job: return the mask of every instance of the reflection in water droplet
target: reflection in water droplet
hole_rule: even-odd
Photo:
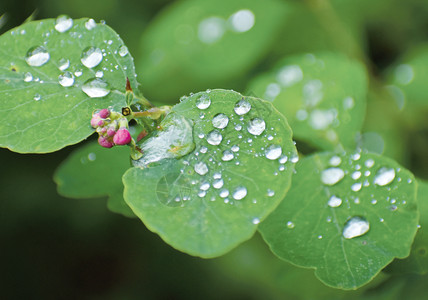
[[[85,26],[87,30],[91,30],[96,27],[96,21],[95,23],[94,19],[89,19],[85,24]]]
[[[266,158],[271,159],[269,160],[274,160],[278,159],[281,155],[282,154],[282,150],[281,146],[277,145],[271,145],[266,148],[265,153]]]
[[[74,83],[74,76],[72,73],[67,71],[63,74],[59,75],[58,80],[60,85],[64,87],[69,87],[73,85]]]
[[[230,150],[227,150],[223,151],[223,153],[222,160],[225,161],[229,161],[233,159],[234,157],[234,156],[233,152],[229,151]]]
[[[223,137],[219,131],[218,130],[214,130],[209,133],[208,132],[207,138],[207,142],[212,145],[219,145],[221,142],[223,138]]]
[[[201,109],[202,110],[206,109],[210,106],[211,102],[211,101],[208,95],[204,94],[203,94],[196,100],[196,104],[197,108]]]
[[[73,20],[69,17],[65,15],[64,15],[57,17],[55,24],[55,28],[57,31],[62,33],[65,32],[70,29],[73,25]]]
[[[266,124],[264,120],[259,118],[255,118],[250,121],[249,122],[247,129],[249,133],[250,133],[257,136],[261,134],[265,130],[266,126]]]
[[[287,227],[290,229],[292,229],[296,226],[295,225],[292,221],[288,221],[287,223]]]
[[[50,57],[50,55],[47,50],[43,47],[41,46],[37,46],[39,47],[34,47],[29,50],[28,51],[25,59],[28,65],[34,67],[39,67],[45,64],[49,61]]]
[[[126,56],[129,52],[128,48],[124,45],[122,46],[118,49],[119,56],[120,55],[122,57]]]
[[[241,100],[237,102],[234,108],[235,113],[238,115],[243,115],[247,113],[251,110],[251,105],[248,101],[244,100]]]
[[[382,167],[378,172],[374,180],[374,184],[381,186],[384,186],[389,184],[394,180],[395,176],[395,170],[392,168],[390,168]]]
[[[229,21],[231,25],[233,30],[237,32],[245,32],[250,30],[254,25],[255,21],[255,17],[252,11],[251,11],[247,9],[243,9],[238,11],[230,16]]]
[[[199,175],[203,175],[207,174],[209,170],[207,165],[203,162],[198,162],[200,163],[195,164],[194,168],[195,172],[199,174]]]
[[[343,170],[339,168],[328,168],[330,169],[323,170],[321,173],[321,182],[327,185],[333,185],[337,183],[341,180],[343,179],[344,175],[345,175]]]
[[[365,219],[361,217],[353,217],[347,221],[343,230],[343,237],[347,239],[351,239],[356,237],[361,236],[368,232],[370,227],[369,222]]]
[[[102,62],[103,56],[102,51],[98,48],[91,46],[92,47],[88,47],[82,52],[81,61],[84,66],[88,68],[93,68],[97,66]]]
[[[228,125],[229,119],[225,114],[221,113],[220,113],[215,116],[214,116],[212,120],[212,124],[215,128],[222,129],[226,127]]]
[[[241,186],[235,189],[232,196],[235,200],[242,200],[247,194],[247,189],[245,187]]]
[[[338,207],[342,204],[342,199],[333,195],[334,196],[331,196],[328,202],[328,205],[333,208]]]
[[[25,73],[24,77],[24,81],[27,82],[31,82],[33,79],[33,77],[31,73],[27,72],[28,73]]]
[[[84,83],[82,87],[82,91],[90,97],[92,98],[96,98],[103,97],[109,94],[110,92],[108,84],[104,80],[97,78],[92,78],[94,79],[90,79]]]
[[[340,157],[338,156],[334,156],[329,160],[329,164],[332,166],[338,166],[340,165],[342,161]]]
[[[287,87],[291,86],[299,82],[303,79],[303,73],[301,69],[298,65],[289,65],[281,68],[278,73],[276,78],[279,83],[284,86]]]

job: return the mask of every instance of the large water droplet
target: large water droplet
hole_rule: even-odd
[[[212,119],[212,123],[215,128],[222,129],[224,128],[228,125],[229,119],[225,114],[221,113],[219,113]]]
[[[243,115],[247,113],[251,110],[251,105],[248,101],[244,100],[241,100],[237,102],[234,108],[235,113],[238,115]]]
[[[274,160],[278,159],[281,155],[282,154],[282,150],[281,146],[277,145],[271,145],[266,148],[265,153],[266,158],[271,159],[269,160]]]
[[[367,220],[361,217],[353,217],[347,221],[343,230],[343,237],[347,239],[351,239],[356,237],[361,236],[368,232],[370,228],[369,223]]]
[[[68,71],[63,74],[59,75],[58,80],[59,80],[59,84],[64,87],[69,87],[73,85],[74,83],[74,76],[70,71],[69,73]]]
[[[235,200],[242,200],[247,194],[247,189],[245,187],[241,186],[235,189],[232,196]]]
[[[229,161],[233,159],[234,157],[234,156],[233,152],[229,151],[230,150],[227,150],[223,151],[223,153],[222,160],[225,161]]]
[[[207,138],[207,142],[212,145],[219,145],[221,142],[223,138],[223,137],[219,131],[218,130],[214,130],[209,133],[208,132]]]
[[[88,68],[93,68],[100,64],[103,58],[103,56],[102,51],[98,48],[91,46],[92,47],[88,47],[82,52],[81,61],[84,66]]]
[[[209,170],[207,165],[203,162],[198,162],[200,163],[195,164],[194,168],[195,172],[199,174],[199,175],[203,175],[207,174]]]
[[[82,91],[90,97],[92,98],[96,98],[103,97],[109,94],[110,92],[109,88],[108,83],[101,79],[97,78],[92,78],[94,79],[90,79],[84,83],[82,87]]]
[[[257,136],[261,134],[265,130],[266,126],[266,124],[264,120],[259,118],[253,118],[249,123],[247,128],[248,132],[252,134]]]
[[[232,15],[230,16],[229,21],[231,24],[234,31],[239,32],[245,32],[250,30],[254,25],[255,21],[255,17],[252,11],[251,11],[247,9],[243,9],[238,11]]]
[[[339,168],[328,168],[330,169],[323,170],[321,173],[321,182],[327,185],[333,185],[337,183],[341,180],[343,179],[344,175],[345,175],[343,170]]]
[[[392,168],[390,168],[382,167],[378,172],[374,180],[374,184],[381,186],[384,186],[389,184],[394,180],[395,176],[395,170]]]
[[[211,104],[211,101],[208,95],[204,94],[202,94],[196,101],[196,105],[198,109],[204,110],[208,108]]]
[[[334,195],[332,196],[331,196],[328,202],[328,205],[333,208],[338,207],[342,204],[342,199]]]
[[[38,67],[39,67],[45,64],[49,61],[50,57],[50,55],[46,49],[42,46],[38,46],[32,48],[27,52],[25,60],[29,66]]]
[[[55,24],[55,29],[59,32],[65,32],[70,29],[73,25],[73,20],[69,17],[65,15],[64,15],[57,17]]]

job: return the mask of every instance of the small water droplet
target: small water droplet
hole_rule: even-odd
[[[56,20],[55,24],[55,28],[58,32],[62,33],[68,31],[73,25],[73,20],[69,17],[65,15],[60,15]]]
[[[292,221],[288,221],[287,223],[287,227],[290,229],[292,229],[296,226],[295,225]]]
[[[342,159],[338,156],[334,156],[330,158],[329,163],[331,166],[335,166],[335,167],[340,165],[342,161]]]
[[[342,199],[334,195],[333,196],[332,195],[328,201],[328,205],[333,208],[338,207],[342,204]]]
[[[382,167],[378,172],[374,180],[374,184],[381,186],[384,186],[389,184],[394,180],[395,176],[395,170],[392,168],[390,168]]]
[[[343,232],[343,237],[347,239],[351,239],[356,237],[361,236],[368,232],[370,228],[369,223],[366,219],[356,216],[358,217],[353,217],[347,221],[344,227]]]
[[[205,153],[203,154],[207,153],[208,148],[206,146],[202,146],[199,151],[202,153]]]
[[[264,120],[260,118],[255,118],[249,121],[247,129],[249,133],[250,133],[257,136],[263,133],[263,132],[266,128],[266,124]]]
[[[247,113],[251,110],[251,105],[248,101],[244,100],[241,100],[237,102],[234,108],[235,113],[238,115],[243,115]]]
[[[70,64],[70,61],[67,59],[63,58],[59,60],[58,70],[59,68],[59,70],[64,71],[69,68]]]
[[[355,161],[359,160],[361,158],[361,154],[360,153],[356,153],[351,155],[351,159]]]
[[[222,174],[217,172],[213,174],[213,178],[216,179],[221,179],[222,176],[220,175]]]
[[[209,133],[208,132],[207,138],[207,142],[211,145],[219,145],[221,142],[223,138],[223,137],[219,131],[218,130],[214,130]]]
[[[105,75],[104,74],[102,70],[98,70],[95,74],[95,77],[97,78],[101,78]]]
[[[360,191],[362,187],[362,183],[356,183],[351,186],[351,190],[355,192]]]
[[[208,173],[209,170],[207,165],[203,162],[198,162],[200,163],[195,164],[194,169],[194,171],[200,175],[204,175]]]
[[[93,98],[97,98],[106,96],[110,93],[109,86],[104,80],[97,78],[92,78],[94,79],[90,79],[84,83],[82,87],[82,91],[90,97]]]
[[[234,190],[232,197],[236,200],[242,200],[247,194],[247,189],[241,185]]]
[[[79,77],[84,73],[80,70],[78,70],[74,72],[74,75],[77,77]]]
[[[82,53],[81,60],[82,64],[86,67],[91,69],[97,66],[102,62],[103,56],[102,51],[98,48],[92,46],[84,49]]]
[[[219,189],[223,187],[224,183],[223,179],[219,178],[221,179],[215,179],[213,183],[213,187],[216,189]]]
[[[322,235],[317,235],[319,236],[316,238],[321,239],[324,237]]]
[[[374,160],[373,159],[369,159],[365,161],[365,166],[369,168],[373,167],[374,163]]]
[[[375,205],[377,202],[377,200],[376,199],[372,199],[371,202],[371,204]]]
[[[237,131],[241,131],[242,129],[242,125],[238,124],[236,124],[235,129]]]
[[[343,170],[339,168],[328,168],[330,169],[323,170],[321,173],[321,182],[327,185],[334,185],[343,179],[344,175],[345,175]]]
[[[256,225],[260,223],[260,219],[258,218],[253,218],[252,222],[255,226]]]
[[[303,79],[303,74],[302,70],[299,65],[286,65],[280,69],[276,77],[276,78],[280,84],[286,87],[292,86],[293,85],[299,82]]]
[[[60,85],[64,87],[69,87],[73,85],[74,83],[74,75],[70,72],[66,71],[68,72],[62,73],[64,74],[59,75],[58,80]]]
[[[27,82],[31,82],[33,79],[33,77],[31,73],[27,72],[28,73],[25,73],[24,77],[24,81]]]
[[[201,190],[206,191],[210,188],[210,184],[207,182],[203,182],[200,187]]]
[[[225,161],[229,161],[233,159],[234,157],[234,156],[233,152],[229,151],[230,150],[227,150],[223,151],[223,153],[222,160]]]
[[[361,173],[360,171],[357,171],[353,172],[351,176],[352,178],[352,179],[356,180],[360,178],[361,177]]]
[[[88,154],[88,160],[91,161],[95,161],[96,159],[96,154],[92,152]]]
[[[208,95],[204,94],[200,95],[196,101],[196,104],[197,108],[202,109],[200,110],[204,110],[206,109],[211,105],[211,101]]]
[[[282,150],[281,146],[277,145],[271,145],[266,148],[265,153],[266,158],[271,159],[269,160],[274,160],[278,159],[281,155],[282,154]]]
[[[275,194],[275,192],[273,190],[269,189],[267,190],[267,194],[269,197],[273,197]]]
[[[221,189],[219,193],[220,197],[225,198],[229,196],[229,190],[225,189]]]
[[[30,49],[28,51],[25,59],[28,65],[34,67],[39,67],[45,64],[49,61],[50,57],[50,55],[46,49],[42,46],[38,46]]]
[[[238,152],[240,148],[239,147],[238,145],[233,145],[231,148],[232,151],[234,152]]]
[[[33,99],[36,101],[42,100],[41,99],[41,95],[37,93],[35,94]]]
[[[352,109],[354,107],[355,103],[354,99],[351,97],[346,97],[345,99],[344,97],[343,104],[343,108],[346,110]]]
[[[96,21],[95,23],[94,19],[89,19],[86,23],[85,21],[85,26],[87,30],[91,30],[95,28],[96,26]]]
[[[118,52],[121,57],[122,57],[126,56],[129,52],[127,47],[124,45],[120,47],[119,46]]]
[[[200,190],[197,195],[201,198],[205,197],[207,192],[203,190]]]
[[[215,116],[214,116],[212,120],[212,124],[215,128],[222,129],[223,129],[228,125],[229,119],[225,114],[221,113],[220,113]]]

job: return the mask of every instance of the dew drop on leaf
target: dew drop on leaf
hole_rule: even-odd
[[[251,110],[251,105],[248,101],[244,100],[241,100],[237,102],[234,108],[235,113],[238,115],[243,115],[247,113]]]
[[[209,133],[208,132],[207,138],[207,142],[211,145],[219,145],[221,142],[223,138],[223,137],[219,131],[218,130],[214,130]]]
[[[378,172],[374,180],[374,184],[381,186],[383,186],[387,185],[393,181],[395,177],[395,170],[392,168],[388,168],[382,167]]]
[[[328,202],[328,205],[333,208],[338,207],[342,204],[342,199],[334,195],[332,196],[331,196]]]
[[[321,173],[321,181],[326,185],[333,185],[337,183],[341,180],[343,179],[344,175],[345,175],[343,170],[339,168],[328,168],[330,169],[323,170]]]
[[[240,148],[239,147],[238,145],[233,145],[231,148],[232,151],[234,152],[238,152]]]
[[[242,200],[247,194],[247,189],[245,187],[241,186],[235,189],[232,196],[235,200]]]
[[[219,178],[220,179],[215,179],[213,183],[214,184],[212,184],[215,189],[219,189],[223,187],[224,183],[223,179]]]
[[[255,118],[250,121],[248,126],[247,128],[248,132],[254,135],[258,136],[258,135],[262,134],[266,127],[266,124],[264,120],[259,118]]]
[[[89,19],[85,24],[85,26],[87,30],[91,30],[95,28],[96,26],[96,21],[95,23],[94,19]]]
[[[225,161],[229,161],[233,159],[234,157],[234,156],[233,152],[229,151],[230,150],[227,150],[223,151],[223,153],[222,160]]]
[[[97,78],[92,78],[94,79],[90,79],[84,83],[82,87],[82,91],[90,97],[93,98],[97,98],[107,96],[110,92],[109,88],[108,83],[101,79]]]
[[[211,104],[211,102],[210,97],[205,94],[203,94],[197,99],[196,104],[197,108],[204,110],[208,108]]]
[[[342,161],[340,157],[338,156],[333,156],[329,161],[329,163],[330,165],[335,167],[340,165]]]
[[[215,128],[222,129],[223,129],[228,125],[229,119],[225,114],[221,113],[218,113],[212,120],[212,124]]]
[[[100,64],[103,58],[103,56],[102,51],[98,48],[92,46],[84,49],[82,53],[81,60],[82,64],[86,67],[89,68],[93,68]]]
[[[209,170],[207,165],[203,162],[198,162],[200,163],[195,164],[194,168],[195,172],[199,174],[199,175],[203,175],[207,174]]]
[[[50,57],[50,55],[48,51],[42,46],[38,46],[30,49],[28,51],[25,59],[28,65],[34,67],[39,67],[45,64],[49,61]]]
[[[355,192],[360,191],[362,187],[362,183],[356,183],[351,186],[351,190]]]
[[[61,60],[60,58],[59,64],[58,66],[59,70],[64,71],[69,68],[70,64],[70,61],[67,59],[62,58]]]
[[[292,229],[296,226],[295,225],[292,221],[288,221],[286,225],[287,225],[287,228]]]
[[[72,73],[67,71],[63,74],[59,75],[58,80],[60,85],[64,87],[69,87],[73,85],[74,83],[74,76]]]
[[[31,73],[30,72],[26,72],[28,73],[25,73],[24,77],[24,81],[27,82],[31,82],[33,79],[33,77]]]
[[[368,232],[370,228],[369,223],[366,219],[356,216],[358,217],[353,217],[347,221],[344,227],[343,232],[343,237],[347,239],[351,239],[356,237],[361,236]]]
[[[269,160],[274,160],[278,159],[281,155],[282,154],[282,150],[281,146],[277,145],[271,145],[266,148],[265,153],[266,158],[271,159]]]
[[[252,11],[251,11],[247,9],[243,9],[238,11],[230,16],[229,21],[231,25],[233,30],[241,33],[249,31],[254,25],[255,23],[255,17]]]
[[[225,198],[228,196],[229,196],[229,191],[227,189],[224,189],[220,190],[220,194],[219,192],[220,197]]]
[[[68,31],[73,25],[73,19],[65,15],[60,15],[56,20],[55,24],[55,28],[58,32],[62,33]]]
[[[374,160],[373,159],[369,159],[365,161],[365,166],[369,168],[373,167],[374,163]]]
[[[260,219],[258,218],[253,218],[252,221],[253,224],[256,225],[260,223]]]
[[[210,188],[210,184],[207,182],[205,182],[201,184],[200,189],[204,191],[206,191]]]
[[[39,94],[35,94],[33,99],[36,101],[42,100],[41,99],[41,95]]]
[[[129,52],[127,47],[125,45],[121,45],[123,46],[119,47],[118,52],[121,57],[122,57],[126,56]]]

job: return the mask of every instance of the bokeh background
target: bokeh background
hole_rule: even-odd
[[[403,276],[381,275],[367,287],[354,292],[338,291],[324,286],[316,280],[311,271],[296,268],[272,257],[258,236],[224,257],[212,260],[202,260],[176,251],[146,229],[139,221],[108,212],[105,199],[67,199],[58,195],[52,177],[56,167],[78,146],[72,146],[55,153],[42,155],[21,155],[0,148],[0,299],[324,299],[354,298],[359,299],[398,299],[405,294],[407,299],[423,299],[426,295],[424,284],[426,276]],[[388,77],[388,70],[414,49],[422,48],[428,40],[428,2],[415,0],[308,0],[304,1],[282,0],[257,1],[225,0],[187,0],[183,1],[161,0],[76,0],[72,1],[42,0],[0,0],[0,34],[23,23],[27,19],[54,18],[63,13],[75,18],[88,17],[104,21],[118,32],[134,57],[142,91],[152,102],[174,104],[182,95],[210,88],[229,88],[245,93],[250,80],[258,74],[267,71],[280,59],[287,55],[324,50],[341,52],[366,63],[374,85]],[[369,102],[366,128],[381,128],[388,148],[379,150],[392,157],[423,178],[428,178],[428,174],[426,105],[405,111],[397,109],[393,97],[384,97],[380,100]],[[202,15],[227,18],[234,11],[245,8],[254,6],[256,26],[263,28],[250,41],[233,39],[229,32],[216,32],[223,21],[214,18],[206,26],[209,34],[201,37],[201,30],[180,25]],[[225,42],[214,47],[216,39],[224,35]],[[298,150],[310,152],[310,147],[303,146]],[[379,118],[379,111],[385,112],[385,117]]]

